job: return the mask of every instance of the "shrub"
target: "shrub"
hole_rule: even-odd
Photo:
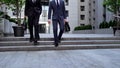
[[[106,22],[102,22],[99,26],[99,28],[107,28],[115,26],[117,26],[117,22],[115,20],[111,21],[113,20],[109,21],[108,23]]]
[[[109,24],[106,22],[102,22],[101,24],[100,22],[99,28],[109,28]]]
[[[92,29],[92,26],[90,25],[86,25],[82,26],[78,26],[73,29],[75,30],[85,30]]]
[[[117,22],[115,21],[110,21],[109,24],[110,27],[117,26]]]

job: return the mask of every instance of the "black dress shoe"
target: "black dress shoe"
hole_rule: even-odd
[[[36,39],[34,42],[34,45],[38,45],[38,43]]]
[[[35,39],[30,39],[29,42],[33,42],[34,40]]]
[[[58,43],[53,44],[56,46],[54,47],[58,47]]]
[[[58,40],[58,43],[61,43],[61,40]]]
[[[58,43],[61,43],[61,38],[58,37]]]

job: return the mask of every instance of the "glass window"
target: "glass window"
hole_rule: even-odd
[[[66,10],[66,11],[66,15],[68,18],[69,14],[68,10]]]
[[[81,0],[81,2],[85,2],[85,0]]]
[[[69,0],[65,0],[65,5],[68,5],[69,4]]]
[[[80,15],[81,20],[85,20],[85,15]]]
[[[95,20],[95,18],[92,19]]]
[[[13,15],[16,16],[17,14],[17,10],[15,9],[13,9]]]
[[[79,6],[81,7],[81,11],[85,11],[85,6]]]
[[[80,24],[80,26],[85,26],[85,24]]]

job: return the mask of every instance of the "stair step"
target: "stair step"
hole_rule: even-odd
[[[1,37],[0,40],[0,51],[38,51],[53,50],[71,50],[82,49],[80,50],[85,49],[109,49],[120,48],[120,37],[113,36],[111,37],[105,37],[107,36],[99,37],[78,37],[74,35],[75,37],[70,36],[68,37],[64,36],[66,37],[63,37],[61,43],[60,42],[59,47],[54,47],[54,41],[53,37],[49,37],[48,34],[46,38],[46,36],[40,38],[39,42],[38,40],[38,45],[36,46],[33,45],[33,41],[32,43],[29,42],[29,38],[27,37]]]
[[[86,37],[82,38],[84,37],[78,38],[80,37],[76,38],[73,37],[69,38],[62,38],[62,40],[120,40],[120,37],[92,37],[90,38],[91,37]],[[18,37],[2,37],[1,39],[0,37],[0,41],[28,41],[29,39],[30,38]],[[40,38],[40,41],[53,41],[55,39],[51,38]]]
[[[61,41],[60,45],[82,45],[85,44],[83,45],[90,44],[120,44],[120,40],[71,40],[69,41]],[[28,41],[2,41],[1,43],[0,41],[0,46],[26,46],[33,45],[33,43],[31,43]],[[38,45],[52,45],[55,43],[52,41],[38,41]]]
[[[120,45],[118,44],[108,44],[102,45],[104,44],[100,45],[102,44],[98,44],[94,45],[59,45],[58,47],[54,47],[54,45],[44,45],[30,46],[1,46],[0,48],[0,52],[7,51],[41,51],[54,50],[73,50],[82,49],[80,50],[87,49],[115,49],[116,47],[116,49],[120,48]]]

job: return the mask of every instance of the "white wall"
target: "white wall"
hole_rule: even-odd
[[[79,1],[77,0],[69,0],[69,7],[68,5],[69,15],[68,19],[71,29],[71,31],[73,31],[75,27],[79,25],[79,8],[78,10],[79,5]]]
[[[12,22],[7,21],[9,20],[4,20],[4,27],[7,27],[5,28],[4,29],[4,33],[7,34],[13,34],[14,33],[13,30],[12,26],[15,26],[16,24]]]

